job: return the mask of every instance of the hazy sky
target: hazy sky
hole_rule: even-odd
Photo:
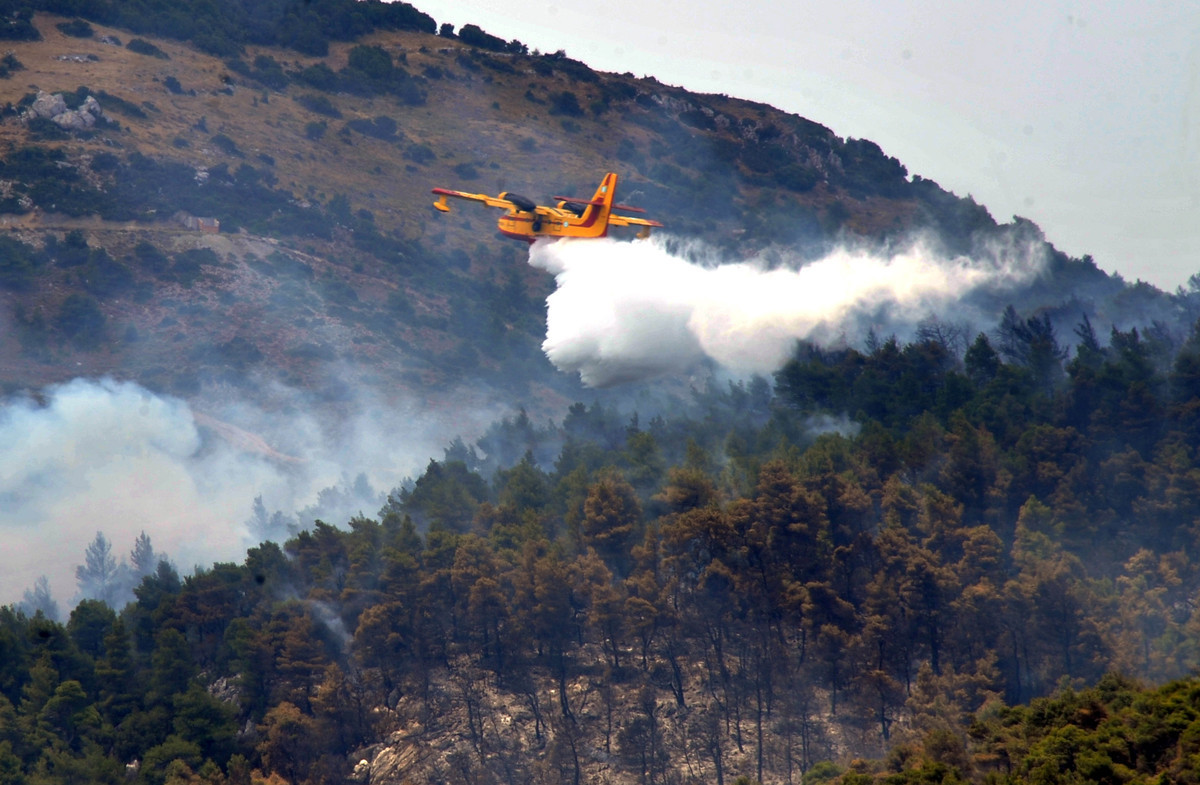
[[[561,49],[597,69],[646,75],[694,90],[762,101],[826,125],[841,136],[872,139],[909,169],[962,196],[971,195],[1003,223],[1018,214],[1036,221],[1055,245],[1073,255],[1092,254],[1101,268],[1172,290],[1200,270],[1200,2],[1018,2],[991,0],[960,2],[901,2],[897,0],[736,4],[711,0],[498,3],[494,0],[414,0],[440,23],[478,24],[490,33],[546,51]]]

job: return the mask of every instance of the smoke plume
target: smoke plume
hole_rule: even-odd
[[[1040,262],[1036,252],[1019,254],[1020,263],[941,258],[920,241],[889,257],[842,248],[817,261],[771,267],[763,259],[724,264],[700,247],[675,252],[661,235],[648,241],[620,242],[609,239],[534,243],[529,263],[556,276],[557,288],[547,299],[548,325],[543,350],[559,370],[579,373],[584,384],[600,387],[683,371],[706,359],[736,373],[768,373],[781,367],[800,338],[824,345],[864,337],[869,329],[885,328],[888,333],[959,304],[966,295],[982,287],[1015,282],[1035,274]],[[954,315],[958,320],[968,316],[961,308]]]
[[[46,390],[39,399],[19,398],[0,403],[0,441],[11,446],[0,458],[0,604],[14,603],[45,574],[55,599],[69,607],[76,598],[75,566],[82,563],[85,549],[101,531],[112,545],[112,556],[127,560],[139,534],[146,531],[157,553],[166,555],[184,574],[217,561],[241,561],[247,548],[270,536],[287,536],[287,531],[264,531],[254,526],[255,508],[282,512],[284,520],[307,527],[315,516],[340,525],[353,514],[376,515],[386,490],[415,474],[458,433],[470,434],[474,425],[469,413],[441,413],[360,398],[347,407],[351,413],[338,419],[320,417],[292,390],[293,404],[270,413],[245,402],[201,414],[181,400],[154,394],[130,382],[78,379]],[[480,411],[478,428],[496,413]]]

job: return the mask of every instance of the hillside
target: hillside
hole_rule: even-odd
[[[620,171],[623,193],[666,221],[675,236],[704,240],[735,262],[776,247],[813,259],[842,237],[883,247],[918,230],[932,233],[948,253],[965,253],[1021,226],[998,227],[984,208],[908,173],[868,140],[844,140],[809,120],[724,96],[702,96],[628,75],[599,74],[565,55],[483,50],[453,38],[403,31],[373,32],[353,41],[331,42],[321,57],[251,44],[221,59],[165,38],[137,39],[116,28],[78,21],[87,36],[67,35],[63,17],[32,16],[42,40],[11,42],[12,55],[21,67],[0,83],[0,100],[13,107],[0,131],[9,197],[0,219],[29,258],[7,274],[3,297],[11,326],[0,345],[6,390],[34,389],[78,374],[111,374],[187,398],[254,394],[246,376],[271,377],[335,401],[346,394],[343,385],[419,393],[431,387],[478,399],[492,396],[555,412],[582,394],[577,379],[554,371],[539,352],[550,278],[523,265],[524,247],[498,239],[490,213],[466,207],[444,217],[429,209],[432,185],[493,192],[506,189],[543,199],[560,192],[590,193],[601,171]],[[1054,283],[1039,298],[1017,291],[1008,298],[1031,310],[1084,297],[1089,312],[1124,326],[1128,316],[1103,304],[1123,288],[1085,261],[1055,255]],[[63,93],[77,102],[90,92],[113,122],[81,133],[61,131],[43,120],[30,127],[16,116],[38,92]],[[189,231],[171,217],[181,211],[221,221],[219,235]],[[92,250],[82,255],[60,251],[69,234]]]
[[[1200,285],[1168,295],[1059,253],[1027,219],[998,224],[984,207],[917,176],[868,140],[842,139],[814,121],[726,96],[701,95],[628,74],[599,74],[563,53],[537,53],[469,27],[434,35],[435,21],[402,4],[270,0],[102,2],[8,2],[0,102],[0,382],[31,437],[14,441],[0,511],[67,493],[121,460],[42,424],[65,417],[61,381],[110,375],[161,395],[87,383],[115,400],[128,393],[138,427],[133,471],[68,521],[45,516],[7,529],[6,549],[40,528],[52,557],[84,549],[59,531],[145,526],[132,551],[98,531],[75,575],[82,601],[67,608],[42,581],[0,612],[0,781],[118,783],[701,784],[1148,782],[1194,778],[1196,707],[1200,397]],[[546,359],[547,297],[562,290],[524,245],[496,237],[494,212],[465,203],[446,216],[432,210],[430,188],[588,195],[603,171],[621,173],[621,196],[668,224],[666,248],[776,272],[815,267],[829,254],[903,257],[914,237],[944,264],[920,269],[949,279],[943,314],[874,307],[854,334],[847,319],[793,346],[777,372],[730,380],[712,358],[693,360],[664,376],[593,391]],[[436,413],[467,433],[385,494],[347,477],[302,508],[276,510],[261,497],[200,528],[186,513],[261,470],[301,474],[316,460],[289,451],[321,422],[356,421],[348,433],[395,462]],[[182,527],[214,542],[243,526],[255,547],[189,569],[159,538]],[[55,95],[78,112],[96,103],[106,117],[75,131],[23,114]],[[192,496],[157,496],[195,479],[174,469],[196,456],[206,471]],[[127,513],[124,496],[184,503]],[[813,299],[832,300],[852,283],[843,274]],[[658,326],[645,300],[627,319]],[[105,419],[95,441],[121,440]],[[985,285],[954,288],[983,269]]]

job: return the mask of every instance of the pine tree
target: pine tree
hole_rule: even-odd
[[[97,531],[96,537],[85,549],[85,564],[76,568],[76,578],[80,596],[89,599],[96,599],[106,603],[111,607],[115,606],[115,596],[118,589],[118,566],[109,542],[102,532]]]

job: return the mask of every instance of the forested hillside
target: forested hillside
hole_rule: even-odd
[[[476,446],[454,445],[374,516],[314,525],[283,544],[263,543],[238,564],[218,564],[184,578],[162,561],[123,610],[83,601],[64,625],[4,610],[0,680],[4,769],[14,781],[120,781],[136,759],[139,782],[246,781],[254,770],[290,781],[621,782],[828,781],[854,756],[884,756],[880,764],[855,763],[841,781],[906,781],[1150,782],[1192,771],[1193,685],[1145,693],[1136,684],[1184,678],[1198,666],[1197,475],[1195,464],[1200,337],[1173,348],[1130,330],[1101,347],[1085,322],[1080,348],[1067,361],[1052,327],[1009,317],[958,357],[935,339],[837,353],[803,350],[776,378],[698,392],[651,419],[579,403],[559,425],[539,427],[520,417],[499,423]]]
[[[0,385],[35,408],[49,383],[107,374],[198,405],[344,418],[361,398],[415,396],[454,413],[482,400],[510,411],[479,438],[458,439],[376,508],[349,519],[297,520],[246,500],[252,531],[276,536],[229,563],[179,566],[155,554],[153,528],[173,525],[166,509],[124,561],[99,533],[77,575],[85,600],[59,614],[44,582],[0,612],[0,783],[622,783],[1189,782],[1196,778],[1200,481],[1200,279],[1169,295],[1057,252],[1027,219],[998,224],[984,207],[913,174],[869,140],[841,138],[814,121],[726,96],[702,96],[631,74],[600,74],[563,52],[540,53],[467,24],[457,31],[400,2],[4,1],[0,142]],[[729,382],[710,366],[661,384],[591,392],[543,356],[549,276],[525,264],[524,248],[494,239],[493,215],[434,215],[429,188],[588,194],[603,171],[620,171],[625,197],[725,259],[802,264],[845,244],[887,252],[919,235],[942,255],[1004,267],[1018,250],[1040,261],[1019,283],[976,291],[955,306],[989,316],[982,325],[929,314],[902,334],[800,344],[779,373]],[[195,409],[202,452],[221,439],[293,468],[302,460]],[[0,492],[0,511],[20,505],[25,487]]]

